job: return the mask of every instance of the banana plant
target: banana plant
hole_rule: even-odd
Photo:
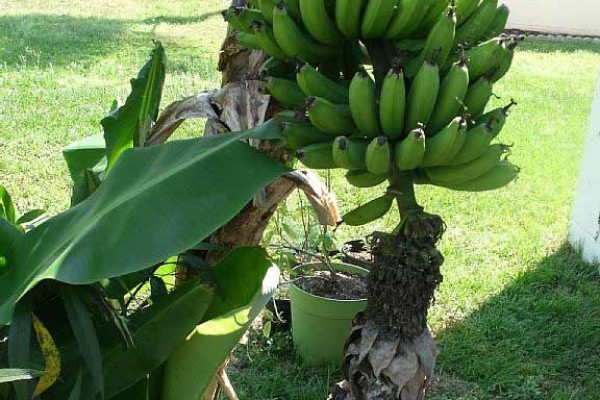
[[[20,225],[31,217],[18,217],[7,191],[2,187],[0,229],[0,369],[4,381],[12,381],[12,388],[0,390],[0,400],[25,400],[36,396],[43,400],[105,398],[156,399],[173,390],[174,381],[166,379],[180,360],[169,361],[192,331],[223,335],[219,343],[194,341],[194,349],[211,353],[208,359],[197,360],[207,373],[206,384],[276,287],[279,273],[264,250],[259,248],[235,248],[218,265],[197,267],[198,278],[169,291],[161,274],[173,271],[173,264],[182,261],[176,256],[192,249],[211,249],[199,243],[240,211],[258,190],[289,170],[245,143],[246,138],[281,139],[279,127],[271,122],[250,130],[173,142],[153,147],[142,147],[149,130],[156,121],[164,77],[164,51],[158,43],[150,60],[132,83],[132,92],[122,107],[115,106],[104,122],[104,144],[98,136],[69,147],[64,153],[76,190],[83,177],[85,189],[70,209],[26,231]],[[137,308],[130,302],[140,293],[147,293]]]

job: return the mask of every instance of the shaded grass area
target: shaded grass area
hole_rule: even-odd
[[[585,264],[567,245],[563,245],[556,252],[545,257],[531,270],[522,274],[462,321],[452,324],[439,332],[437,338],[440,345],[440,356],[438,360],[438,370],[442,375],[458,376],[463,380],[477,383],[478,398],[527,399],[597,399],[600,393],[600,378],[597,373],[600,368],[600,304],[600,278],[596,267]]]
[[[529,271],[522,274],[461,321],[449,322],[448,327],[436,332],[439,354],[436,376],[428,398],[433,400],[530,399],[597,399],[600,393],[600,379],[597,373],[600,368],[600,280],[597,267],[588,265],[565,244],[559,247],[556,253],[548,255]],[[338,370],[332,367],[314,368],[304,367],[293,349],[291,335],[279,334],[268,340],[255,331],[247,346],[238,346],[233,365],[228,371],[241,398],[282,399],[324,399],[332,383],[341,378]]]
[[[568,224],[584,138],[587,133],[591,97],[600,62],[599,43],[534,41],[527,42],[519,49],[512,72],[494,90],[500,98],[493,105],[506,104],[512,96],[519,102],[501,136],[501,141],[514,145],[511,160],[523,168],[519,181],[495,193],[461,194],[435,188],[418,188],[418,196],[428,211],[441,214],[449,226],[440,247],[447,259],[443,269],[445,279],[438,292],[429,320],[440,344],[439,375],[430,399],[600,399],[598,374],[600,354],[600,294],[597,268],[587,266],[563,244]],[[20,209],[46,208],[53,214],[68,207],[69,179],[59,149],[74,140],[100,131],[99,122],[115,97],[124,98],[129,90],[128,82],[143,64],[155,39],[163,41],[169,60],[163,107],[171,101],[218,85],[218,50],[226,28],[218,12],[228,4],[226,0],[183,1],[136,0],[115,4],[114,0],[61,0],[54,2],[39,0],[10,0],[0,4],[0,182],[8,187]],[[293,351],[289,336],[281,335],[268,344],[258,337],[236,351],[237,361],[231,371],[237,391],[242,399],[323,399],[337,376],[336,368],[314,369],[302,367]],[[332,184],[344,212],[382,194],[384,187],[359,191],[345,185],[342,172],[332,172]],[[399,222],[393,212],[381,220],[359,229],[340,228],[337,235],[340,242],[378,230],[390,230]],[[202,122],[188,123],[177,133],[179,137],[201,134]],[[290,223],[300,221],[292,200]]]

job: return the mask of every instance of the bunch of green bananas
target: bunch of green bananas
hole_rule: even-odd
[[[431,184],[458,191],[486,191],[503,187],[517,177],[518,169],[505,158],[508,146],[493,142],[504,126],[513,101],[508,106],[485,112],[495,85],[511,68],[515,48],[522,38],[502,34],[508,18],[508,8],[494,0],[252,0],[245,8],[231,8],[225,12],[225,18],[238,32],[235,38],[245,47],[262,50],[270,56],[263,66],[262,73],[266,81],[265,89],[279,104],[295,112],[283,112],[280,117],[285,145],[305,166],[315,169],[343,168],[348,170],[346,177],[351,185],[363,188],[379,185],[397,173],[411,174],[414,183]],[[394,195],[387,194],[356,210],[356,214],[344,217],[348,224],[361,224],[385,214],[391,206]]]

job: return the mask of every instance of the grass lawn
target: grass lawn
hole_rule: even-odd
[[[589,114],[592,94],[600,63],[599,43],[531,41],[520,47],[512,72],[494,89],[503,105],[512,97],[519,101],[500,139],[514,145],[511,160],[523,168],[519,181],[498,192],[473,195],[420,187],[417,194],[428,211],[442,215],[449,227],[440,247],[447,258],[443,270],[445,276],[429,319],[440,347],[437,371],[440,376],[430,399],[600,399],[600,278],[596,267],[587,265],[564,244]],[[218,85],[217,58],[225,27],[218,12],[229,3],[225,0],[184,1],[132,0],[125,2],[68,0],[5,0],[0,3],[0,182],[8,188],[20,209],[43,208],[54,214],[68,207],[70,180],[59,150],[71,141],[100,131],[100,122],[114,98],[127,96],[128,83],[144,62],[155,38],[163,42],[170,60],[163,104]],[[230,373],[241,399],[323,399],[337,374],[336,368],[311,370],[300,365],[291,349],[289,336],[282,335],[267,343],[258,337],[237,351],[237,363]],[[333,173],[333,185],[344,211],[380,194],[383,187],[361,192],[345,186],[340,173]],[[389,230],[398,222],[393,214],[362,229],[341,228],[339,240],[358,237],[374,230]],[[181,136],[202,134],[202,122],[188,123],[177,133]]]

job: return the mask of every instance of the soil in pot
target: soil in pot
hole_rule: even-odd
[[[330,299],[341,300],[354,300],[367,298],[367,284],[366,277],[355,274],[337,272],[333,280],[329,271],[318,270],[309,273],[311,274],[298,279],[295,283],[298,287],[305,291],[314,295]]]

